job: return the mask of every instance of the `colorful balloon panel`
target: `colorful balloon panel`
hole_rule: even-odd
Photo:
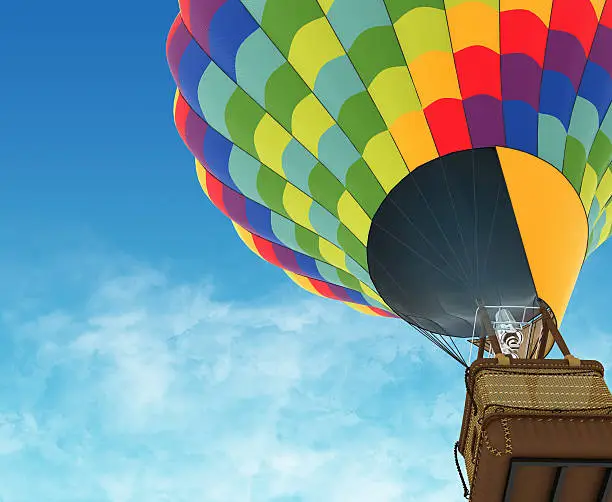
[[[291,279],[312,292],[348,303],[373,314],[396,315],[375,288],[367,258],[373,218],[393,191],[417,169],[456,152],[500,146],[531,155],[554,167],[572,188],[589,229],[584,246],[590,253],[609,237],[612,229],[612,3],[604,0],[424,0],[180,0],[180,12],[168,36],[167,57],[178,88],[174,118],[182,138],[197,159],[199,180],[215,205],[233,221],[243,241],[262,258],[286,270]],[[576,263],[574,253],[565,266],[569,268],[560,285],[539,276],[537,288],[570,291],[582,262]],[[525,245],[528,261],[536,258],[538,242]],[[567,299],[558,299],[557,317],[562,317]],[[514,217],[524,222],[526,213],[519,208]],[[427,196],[418,211],[428,212]]]

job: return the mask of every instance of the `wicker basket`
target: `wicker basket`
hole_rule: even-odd
[[[603,366],[595,361],[581,361],[579,366],[570,365],[567,360],[512,360],[509,365],[501,365],[497,359],[477,359],[466,375],[467,395],[462,429],[458,447],[465,460],[471,488],[471,502],[536,502],[552,500],[578,502],[612,502],[612,485],[610,481],[612,466],[612,396],[603,378]],[[596,470],[587,476],[581,461]],[[565,482],[562,488],[558,481],[567,479],[573,482]],[[595,490],[592,498],[589,490]]]

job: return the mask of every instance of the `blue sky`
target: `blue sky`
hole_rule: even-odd
[[[0,20],[1,63],[4,69],[0,156],[0,452],[0,502],[372,502],[452,502],[462,500],[451,454],[460,426],[463,398],[462,369],[400,322],[364,317],[338,304],[309,296],[292,285],[279,270],[254,257],[237,239],[230,223],[208,203],[196,180],[192,159],[173,128],[171,108],[174,89],[164,57],[165,36],[178,6],[173,2],[150,2],[144,10],[139,4],[114,0],[97,4],[69,1],[57,3],[8,3]],[[602,359],[610,368],[609,317],[612,247],[607,243],[586,264],[564,324],[565,335],[577,356]]]

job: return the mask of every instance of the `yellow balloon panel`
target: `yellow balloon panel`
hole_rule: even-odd
[[[553,166],[538,158],[520,151],[499,147],[497,150],[535,285],[539,296],[549,304],[560,323],[563,317],[586,254],[588,243],[588,223],[581,199],[566,178]]]

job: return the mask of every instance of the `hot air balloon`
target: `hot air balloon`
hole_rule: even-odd
[[[540,500],[557,500],[566,472],[582,462],[601,469],[579,487],[567,484],[570,498],[602,485],[598,501],[608,501],[612,490],[612,455],[612,397],[605,384],[601,364],[573,358],[558,331],[582,264],[612,234],[612,0],[179,0],[180,12],[170,29],[166,54],[177,89],[173,113],[178,131],[195,158],[198,178],[210,201],[230,218],[239,236],[254,253],[284,270],[296,284],[315,294],[341,301],[363,313],[403,319],[466,367],[466,351],[478,346],[478,358],[466,375],[468,395],[459,449],[466,459],[474,500],[536,501],[531,483],[519,482],[526,464],[514,468],[513,452],[555,470],[547,479],[552,491]],[[565,360],[542,362],[554,343],[564,352]],[[533,456],[555,454],[555,462],[543,464]],[[494,351],[498,363],[482,359],[485,350]],[[555,429],[557,421],[567,419],[576,426]],[[512,406],[525,412],[518,419],[508,414]]]
[[[601,0],[183,0],[167,41],[167,57],[177,88],[174,117],[179,133],[195,157],[199,181],[212,202],[231,219],[241,240],[257,255],[282,268],[293,281],[314,294],[342,301],[363,313],[405,319],[449,354],[463,361],[454,339],[473,337],[478,306],[507,306],[520,324],[542,299],[560,323],[584,259],[608,238],[612,230],[612,4]]]

